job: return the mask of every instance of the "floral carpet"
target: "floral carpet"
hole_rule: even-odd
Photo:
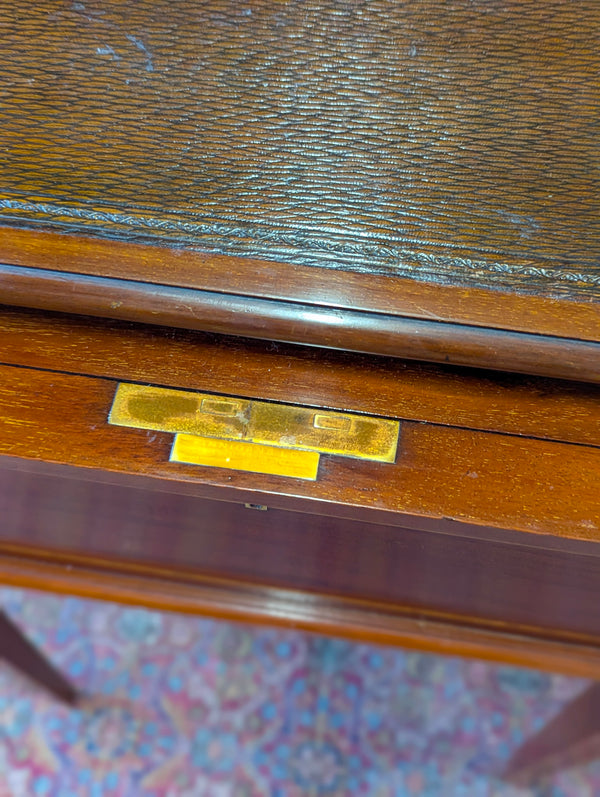
[[[240,625],[5,588],[0,590],[1,606],[86,696],[79,709],[64,708],[0,662],[0,797],[351,797],[355,795],[373,797],[462,797],[536,795],[546,797],[594,797],[600,794],[600,763],[570,770],[526,790],[508,786],[495,777],[513,750],[587,685],[584,681],[536,672],[354,643],[297,632]]]

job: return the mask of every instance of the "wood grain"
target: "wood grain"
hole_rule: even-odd
[[[16,0],[9,0],[0,11],[3,39],[2,169],[0,215],[4,224],[186,248],[214,255],[213,267],[226,273],[230,267],[244,280],[254,261],[298,265],[319,273],[312,301],[317,302],[325,271],[390,277],[398,282],[389,294],[394,307],[407,306],[402,297],[408,281],[431,297],[431,284],[460,286],[459,302],[442,316],[457,323],[483,323],[495,290],[499,301],[491,327],[504,312],[510,328],[572,336],[578,309],[597,325],[597,312],[588,303],[598,296],[600,251],[597,124],[600,11],[595,1],[481,4],[459,0],[398,3],[381,0],[281,2],[254,0],[246,7],[213,0],[202,4],[153,0],[127,5],[114,0],[33,5],[25,15]],[[409,292],[414,312],[426,314],[443,301],[444,290],[418,310],[420,290]],[[483,304],[461,316],[470,289],[489,292]],[[504,293],[524,300],[505,313]],[[268,265],[258,267],[274,292],[274,277]],[[238,255],[251,261],[228,266]]]
[[[535,637],[545,637],[569,643],[600,644],[600,616],[597,610],[600,576],[600,558],[574,553],[536,549],[523,545],[474,539],[283,510],[254,511],[240,504],[74,480],[1,469],[0,474],[0,508],[4,519],[0,535],[0,549],[6,545],[29,546],[69,562],[74,557],[100,557],[127,565],[161,567],[185,579],[201,575],[321,595],[375,601],[430,620],[446,621]]]
[[[506,664],[558,671],[577,677],[599,678],[600,673],[600,653],[597,646],[532,637],[413,617],[396,608],[374,602],[327,596],[206,577],[182,577],[181,573],[155,567],[128,565],[107,559],[59,555],[54,557],[46,551],[16,546],[1,546],[0,565],[4,583],[26,588],[32,588],[191,614],[202,614],[229,620],[276,625],[381,644],[390,644],[445,655],[470,656]]]
[[[200,251],[189,246],[168,247],[168,242],[139,244],[129,241],[107,240],[88,236],[0,226],[0,263],[49,270],[133,280],[171,287],[180,287],[309,304],[317,307],[352,309],[441,322],[460,322],[469,325],[596,341],[600,339],[600,304],[593,301],[585,302],[565,301],[560,298],[464,286],[447,282],[423,282],[387,275],[331,269],[322,270],[296,264]],[[0,290],[5,289],[5,276],[0,282]]]
[[[334,308],[328,308],[211,292],[44,270],[0,265],[0,299],[12,305],[114,318],[284,342],[293,342],[357,352],[533,374],[600,383],[600,343],[490,329]]]
[[[0,307],[0,363],[129,381],[274,400],[531,437],[600,446],[600,388],[591,385],[406,362],[395,359],[365,356],[150,326],[12,309]]]
[[[596,448],[409,422],[402,423],[397,462],[393,465],[323,456],[317,483],[301,483],[289,479],[168,463],[171,435],[108,426],[106,421],[116,385],[113,381],[5,366],[0,367],[0,455],[71,465],[98,471],[149,476],[162,482],[183,482],[222,491],[224,500],[235,500],[235,490],[255,492],[255,503],[269,504],[270,496],[287,497],[394,514],[446,518],[474,524],[593,541],[599,540],[600,502],[597,487],[600,476],[600,451]],[[255,394],[259,397],[264,375],[258,372]]]

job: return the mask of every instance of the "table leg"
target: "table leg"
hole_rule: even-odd
[[[594,683],[571,702],[550,722],[516,751],[510,760],[504,774],[506,780],[525,784],[567,767],[584,764],[600,756],[600,683]]]
[[[58,699],[70,705],[75,705],[78,695],[75,689],[63,675],[59,672],[53,666],[25,636],[4,612],[0,611],[0,656],[19,671],[47,690]]]

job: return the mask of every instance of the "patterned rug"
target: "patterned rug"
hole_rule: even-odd
[[[87,697],[79,710],[67,710],[0,663],[0,797],[351,797],[355,795],[373,797],[462,797],[534,795],[549,797],[593,797],[600,794],[600,763],[565,772],[529,790],[510,788],[495,777],[512,751],[587,685],[584,681],[530,671],[354,643],[296,632],[226,623],[12,589],[0,589],[1,605]]]

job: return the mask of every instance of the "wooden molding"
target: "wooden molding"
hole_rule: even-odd
[[[393,275],[317,268],[294,263],[203,251],[196,246],[175,246],[170,241],[138,243],[91,236],[84,231],[68,234],[0,225],[0,264],[135,282],[245,297],[253,297],[322,308],[351,310],[423,320],[591,341],[600,341],[600,306],[597,302],[567,300],[563,298],[504,290],[479,288],[450,282],[418,281]],[[6,274],[0,284],[8,284]]]
[[[545,669],[579,677],[600,678],[600,648],[571,641],[530,637],[497,629],[492,630],[417,616],[400,607],[353,599],[315,594],[207,577],[186,578],[150,567],[130,566],[105,560],[60,556],[60,561],[44,553],[3,545],[0,549],[0,581],[8,585],[144,606],[161,610],[203,615],[235,621],[270,624],[379,644],[390,644],[438,654],[467,656],[510,665]]]
[[[0,307],[0,363],[140,383],[261,398],[278,402],[287,402],[528,437],[600,447],[600,387],[594,385],[404,361],[394,358],[376,357],[162,327]]]
[[[95,316],[291,343],[295,343],[376,355],[381,355],[600,383],[600,343],[595,342],[411,318],[394,315],[224,293],[18,266],[0,265],[0,301],[10,305]]]

